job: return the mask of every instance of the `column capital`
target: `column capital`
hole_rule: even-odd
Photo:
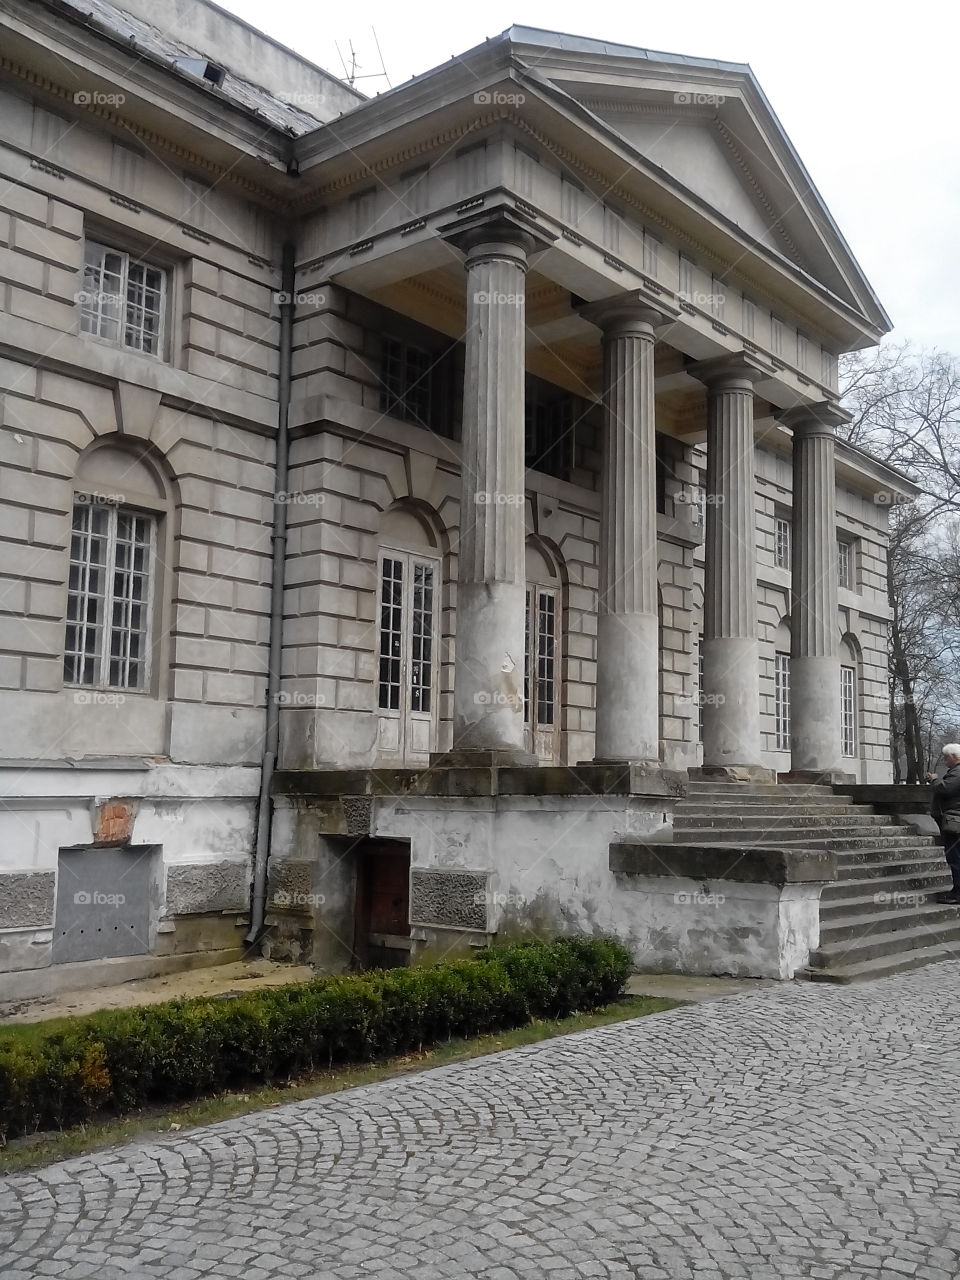
[[[504,202],[476,210],[438,228],[440,236],[472,258],[485,250],[490,253],[500,252],[524,260],[531,253],[548,248],[558,237],[539,224],[534,218]]]
[[[670,323],[679,315],[679,310],[648,290],[636,289],[601,300],[581,304],[577,309],[581,316],[602,330],[605,334],[632,333],[653,335],[653,331]]]
[[[746,383],[751,386],[760,380],[771,375],[774,371],[772,367],[756,356],[745,351],[739,351],[695,362],[687,366],[685,371],[698,380],[704,383],[712,390],[721,390],[729,386],[736,387]]]
[[[836,427],[851,422],[853,415],[843,409],[839,403],[834,401],[825,401],[817,403],[797,406],[778,414],[778,421],[792,431],[795,436],[828,435],[833,436]]]

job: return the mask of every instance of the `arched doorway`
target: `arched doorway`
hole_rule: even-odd
[[[377,752],[380,762],[411,767],[425,767],[436,746],[439,694],[439,617],[442,582],[442,554],[438,534],[426,515],[408,506],[396,506],[385,513],[381,528],[378,561],[378,651],[377,684],[378,729]]]

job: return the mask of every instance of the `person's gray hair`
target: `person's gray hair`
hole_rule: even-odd
[[[941,755],[946,756],[950,755],[960,757],[960,743],[950,743],[943,746]]]

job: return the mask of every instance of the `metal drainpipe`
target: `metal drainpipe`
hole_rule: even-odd
[[[295,304],[295,251],[293,243],[285,243],[282,252],[279,355],[278,424],[276,451],[270,618],[266,704],[266,724],[258,809],[250,928],[245,940],[249,943],[256,943],[262,933],[265,915],[272,812],[271,787],[279,745],[279,695],[282,643],[283,602],[287,533],[288,504],[283,499],[287,492],[289,469],[288,417],[290,396],[293,324]]]

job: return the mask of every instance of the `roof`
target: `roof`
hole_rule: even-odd
[[[220,94],[238,106],[254,113],[270,124],[296,136],[310,132],[325,122],[328,116],[315,113],[274,93],[220,63],[216,51],[200,48],[176,35],[176,29],[164,30],[107,0],[57,0],[57,7],[79,22],[121,42],[131,51],[167,65],[169,70]],[[223,78],[217,85],[181,64],[185,59],[200,63],[210,62],[223,68]],[[283,49],[291,58],[297,58],[307,69],[313,66],[293,52]],[[318,68],[313,68],[317,74],[339,84],[336,78]],[[211,4],[210,9],[223,13],[224,19],[233,19],[231,15]],[[265,41],[270,38],[252,28],[247,28]],[[158,18],[163,13],[162,4],[157,4]],[[307,95],[290,95],[299,102]]]

